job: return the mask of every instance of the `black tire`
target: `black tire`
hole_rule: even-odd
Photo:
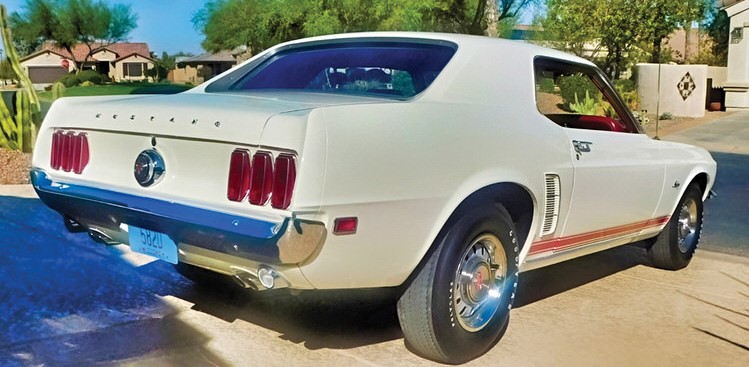
[[[488,206],[473,209],[454,222],[442,238],[437,239],[438,246],[419,270],[398,301],[397,306],[398,315],[407,345],[413,352],[434,361],[456,364],[463,363],[482,355],[496,344],[506,329],[517,286],[519,246],[512,221],[506,210],[500,206]],[[485,300],[484,306],[477,306],[470,312],[472,300],[477,298]],[[493,281],[499,274],[503,274],[502,279]],[[494,248],[494,254],[490,255],[489,248]],[[496,262],[505,264],[486,265]]]
[[[702,192],[696,184],[691,184],[684,193],[669,221],[663,230],[655,239],[653,245],[649,247],[648,254],[653,265],[658,268],[669,270],[678,270],[687,266],[691,260],[699,242],[702,228],[703,214]]]

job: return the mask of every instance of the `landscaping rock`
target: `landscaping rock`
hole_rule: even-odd
[[[31,154],[13,150],[8,150],[0,148],[0,184],[29,184],[29,171],[31,164]]]

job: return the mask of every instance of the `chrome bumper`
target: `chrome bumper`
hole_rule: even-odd
[[[319,253],[327,235],[327,231],[323,223],[306,221],[295,218],[285,218],[280,224],[227,213],[218,212],[181,204],[86,186],[50,180],[44,170],[32,169],[31,181],[41,200],[52,209],[90,229],[95,229],[122,243],[127,243],[127,236],[121,228],[122,223],[156,231],[170,236],[179,246],[205,249],[213,253],[223,254],[259,263],[271,265],[300,265],[312,261]]]

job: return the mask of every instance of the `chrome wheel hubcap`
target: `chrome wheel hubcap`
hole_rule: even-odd
[[[698,221],[697,203],[694,198],[688,198],[682,205],[679,214],[677,227],[678,237],[678,243],[679,249],[682,253],[686,253],[690,250],[694,243],[695,237],[697,233]]]
[[[473,332],[483,329],[492,319],[498,310],[507,273],[507,257],[499,239],[491,234],[484,234],[475,239],[463,254],[453,282],[453,307],[456,313],[454,316],[463,329]]]

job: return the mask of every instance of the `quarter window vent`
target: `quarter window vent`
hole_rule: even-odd
[[[545,236],[555,232],[559,215],[560,199],[560,180],[558,175],[552,174],[545,174],[545,197],[544,218],[542,227],[541,236]]]

